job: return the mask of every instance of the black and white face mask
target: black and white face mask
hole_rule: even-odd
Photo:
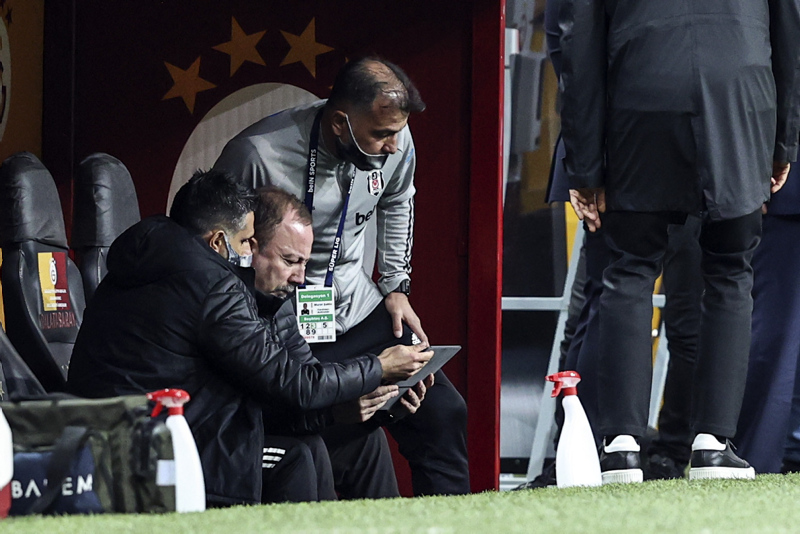
[[[253,258],[252,254],[248,255],[241,255],[235,251],[231,245],[227,236],[224,232],[223,235],[226,245],[228,253],[228,261],[232,264],[239,267],[251,267]]]
[[[350,134],[350,142],[346,144],[341,140],[341,137],[337,137],[336,143],[339,154],[346,160],[352,163],[358,169],[364,171],[369,171],[382,169],[390,154],[378,154],[376,155],[368,154],[361,149],[356,140],[348,116],[345,114],[347,124]]]

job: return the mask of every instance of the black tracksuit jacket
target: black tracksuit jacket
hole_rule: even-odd
[[[142,393],[168,387],[185,389],[192,397],[184,412],[200,452],[209,503],[230,504],[260,502],[263,436],[262,403],[277,402],[303,410],[315,410],[357,398],[380,385],[381,365],[375,356],[366,355],[338,364],[303,362],[290,358],[287,351],[274,335],[275,320],[259,318],[252,292],[235,268],[206,244],[167,217],[159,216],[143,220],[122,234],[111,247],[108,258],[108,273],[88,306],[69,368],[68,391],[88,398]]]

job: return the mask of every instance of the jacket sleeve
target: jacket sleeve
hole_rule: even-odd
[[[342,363],[299,362],[290,357],[286,349],[268,334],[265,322],[257,316],[253,298],[240,280],[232,274],[217,283],[209,292],[204,302],[199,337],[203,342],[203,355],[211,365],[255,399],[265,404],[274,400],[304,410],[323,408],[357,398],[375,389],[380,383],[382,370],[377,357],[365,355],[350,359]]]
[[[286,301],[280,307],[275,314],[275,319],[276,335],[279,341],[293,359],[299,362],[306,363],[319,361],[313,355],[311,348],[302,336],[299,329],[295,315],[294,309],[290,301]]]
[[[286,435],[303,435],[316,434],[335,423],[332,408],[326,408],[303,411],[276,404],[263,405],[263,410],[266,432],[271,434]]]
[[[386,295],[397,287],[402,281],[410,278],[413,241],[414,209],[414,175],[416,163],[415,147],[410,132],[406,126],[405,135],[407,139],[403,148],[403,160],[394,173],[387,181],[385,191],[379,200],[377,214],[377,265],[380,276],[378,286],[382,294]]]
[[[265,415],[268,419],[268,428],[293,434],[309,434],[318,433],[325,428],[335,423],[332,407],[303,411],[293,410],[278,406],[270,406],[265,409]],[[314,356],[310,346],[305,340],[299,330],[291,302],[286,301],[279,309],[275,315],[276,334],[282,346],[286,348],[291,358],[297,361],[306,363],[319,361]],[[370,353],[365,356],[373,357]]]
[[[271,432],[276,426],[279,431],[287,432],[291,434],[313,434],[335,423],[331,407],[305,411],[288,409],[278,406],[270,406],[265,409],[265,414],[268,420],[267,425]],[[318,361],[313,355],[310,347],[300,333],[291,303],[287,301],[280,307],[275,316],[276,335],[280,344],[286,349],[290,358],[301,363],[313,363]]]
[[[800,129],[800,44],[800,0],[769,0],[770,20],[770,34],[772,53],[772,68],[777,90],[777,127],[774,160],[780,162],[793,162],[797,160],[798,150],[798,133]]]
[[[559,25],[561,29],[561,76],[560,85],[562,96],[562,134],[566,149],[565,162],[570,188],[594,188],[604,186],[605,129],[607,104],[607,89],[606,85],[607,71],[606,14],[603,0],[562,0],[559,12]]]
[[[558,15],[560,4],[560,0],[546,0],[544,19],[544,26],[546,39],[547,51],[549,56],[557,78],[561,77],[561,58],[562,52],[560,42],[560,37],[561,33],[558,22]]]

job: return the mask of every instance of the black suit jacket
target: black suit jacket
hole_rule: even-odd
[[[796,160],[800,115],[800,0],[562,0],[560,12],[563,93],[562,130],[567,150],[566,167],[572,188],[605,186],[609,210],[696,212],[707,208],[712,219],[729,219],[753,212],[768,198],[772,161]]]

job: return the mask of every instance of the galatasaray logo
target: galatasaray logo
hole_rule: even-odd
[[[54,257],[50,259],[50,279],[51,283],[55,286],[58,282],[57,267],[56,259]]]

